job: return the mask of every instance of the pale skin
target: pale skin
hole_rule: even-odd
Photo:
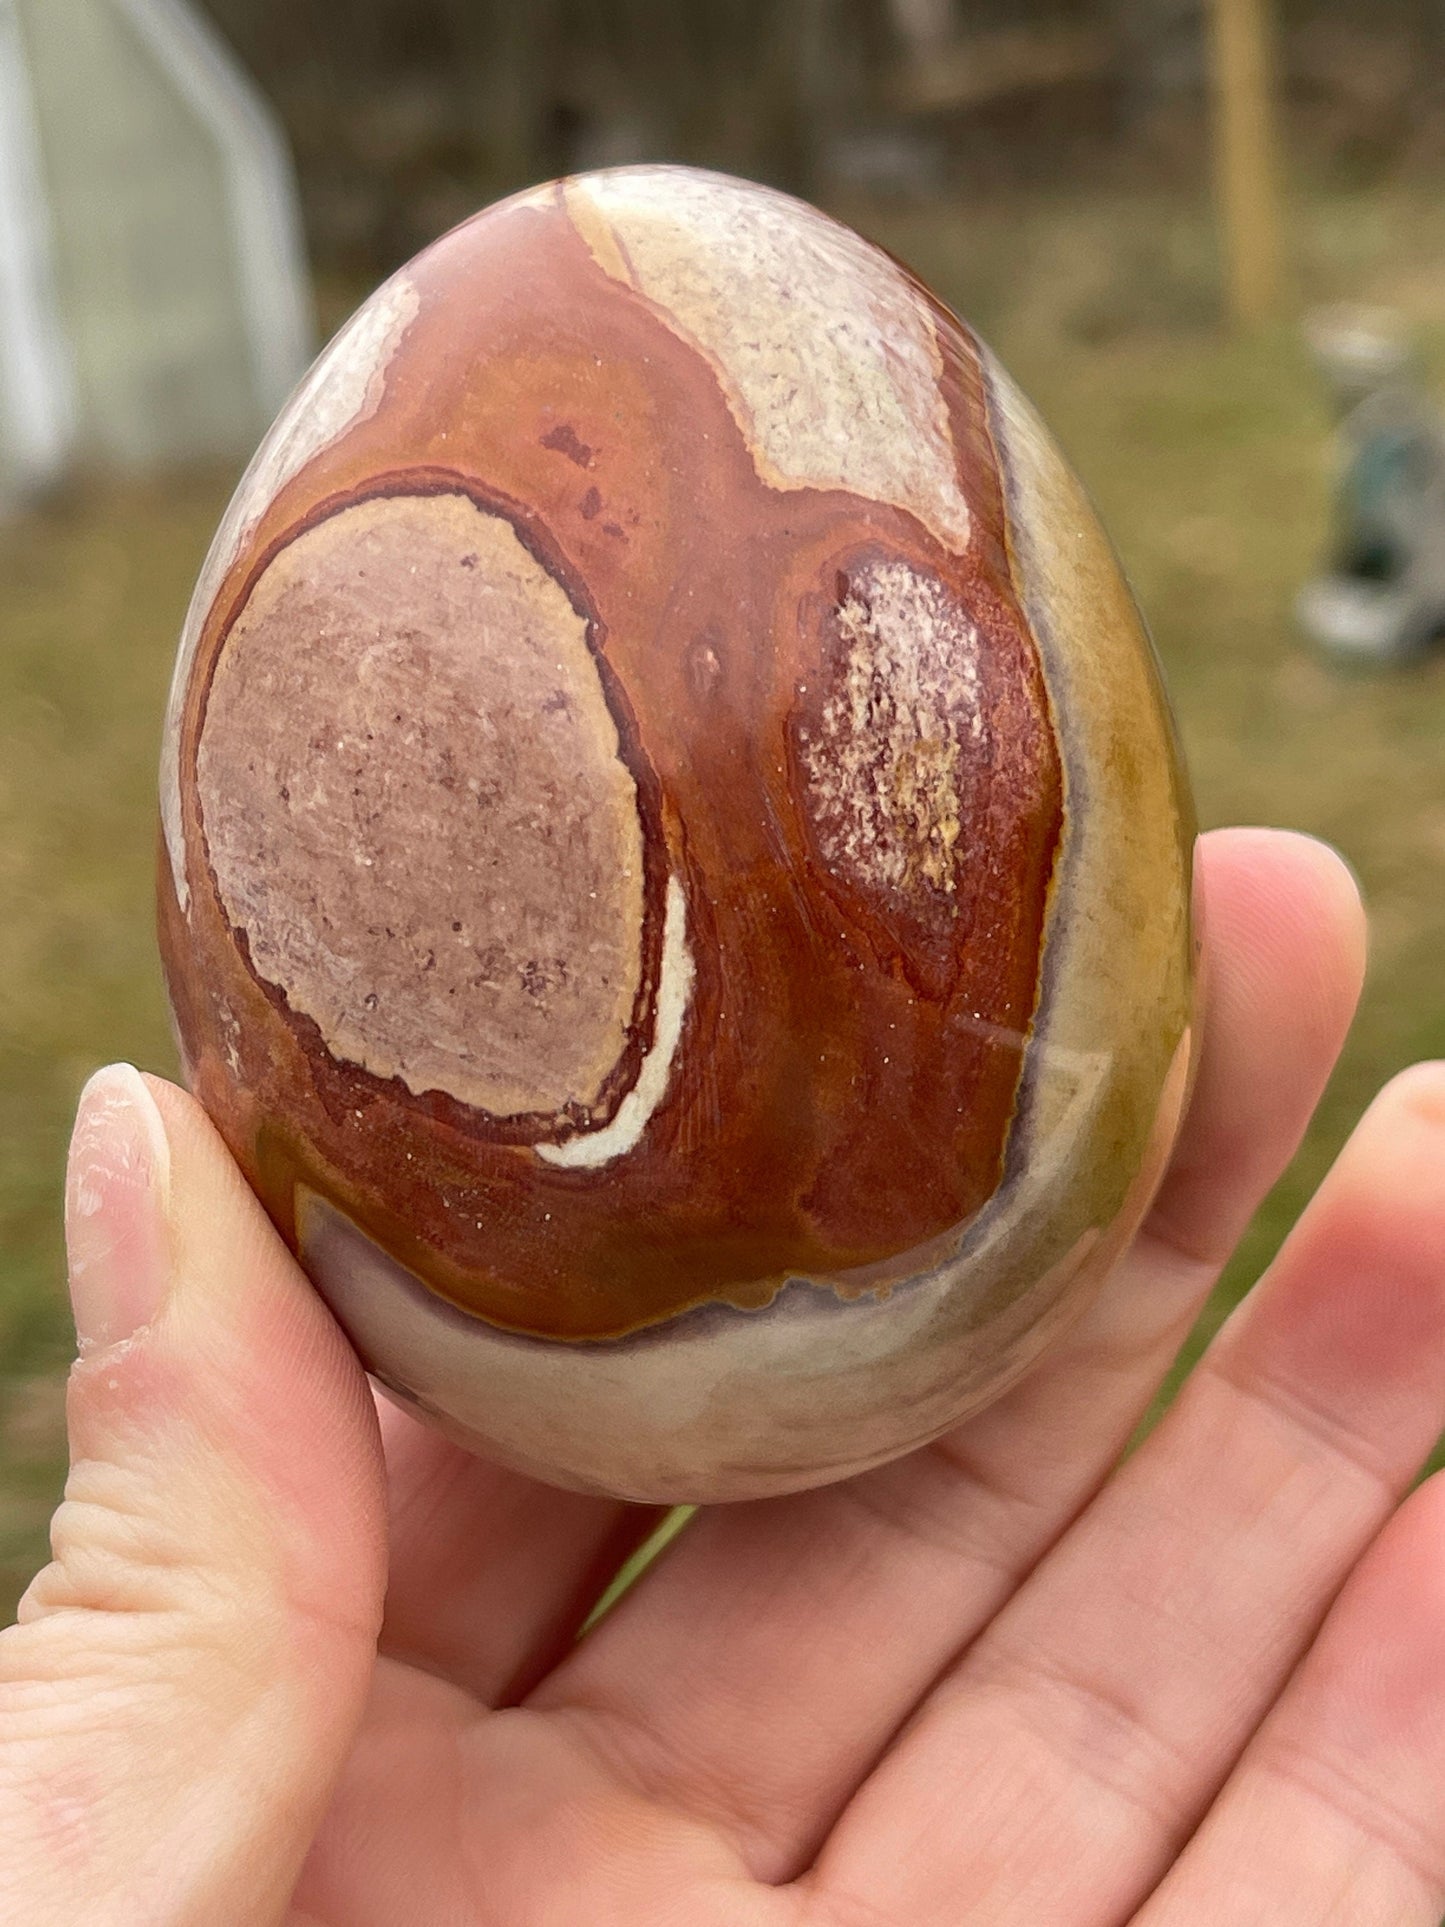
[[[1410,1486],[1445,1422],[1445,1066],[1410,1069],[1376,1100],[1277,1260],[1140,1450],[1119,1459],[1221,1264],[1297,1143],[1344,1036],[1363,971],[1362,914],[1344,866],[1309,840],[1248,830],[1205,838],[1200,861],[1210,959],[1200,1078],[1180,1147],[1145,1232],[1079,1327],[1004,1401],[925,1452],[835,1489],[701,1514],[617,1609],[579,1642],[575,1632],[608,1573],[654,1521],[636,1510],[552,1492],[467,1458],[372,1396],[357,1364],[189,1098],[122,1069],[91,1084],[71,1161],[72,1292],[82,1348],[69,1393],[73,1467],[48,1566],[0,1643],[0,1917],[18,1927],[270,1927],[1041,1927],[1435,1926],[1445,1905],[1445,1485]]]

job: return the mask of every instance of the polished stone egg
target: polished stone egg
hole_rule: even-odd
[[[1106,537],[1046,430],[983,344],[889,256],[810,207],[762,187],[682,168],[640,167],[577,177],[508,199],[437,242],[375,294],[324,353],[261,447],[218,533],[187,620],[165,733],[161,945],[189,1080],[373,1375],[475,1450],[557,1484],[641,1500],[717,1500],[778,1493],[842,1477],[930,1440],[1014,1382],[1087,1302],[1141,1220],[1171,1145],[1189,1079],[1191,810],[1152,650]]]

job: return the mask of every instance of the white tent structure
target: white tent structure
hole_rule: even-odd
[[[78,462],[133,471],[248,452],[298,378],[312,353],[312,328],[294,185],[286,150],[268,110],[214,31],[181,0],[0,0],[0,504],[13,503]]]

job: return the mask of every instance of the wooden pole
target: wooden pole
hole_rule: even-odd
[[[1281,224],[1271,109],[1269,0],[1211,0],[1215,164],[1231,316],[1239,324],[1252,327],[1279,312],[1283,288]]]

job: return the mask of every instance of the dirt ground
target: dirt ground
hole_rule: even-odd
[[[1330,456],[1325,406],[1294,326],[1232,341],[1216,325],[1211,229],[1202,203],[1136,194],[1076,203],[1062,194],[981,206],[848,210],[981,326],[1049,419],[1099,502],[1154,630],[1177,708],[1203,824],[1270,820],[1330,838],[1357,868],[1372,908],[1375,947],[1364,1011],[1307,1144],[1257,1221],[1200,1329],[1211,1329],[1269,1256],[1372,1092],[1398,1066],[1445,1050],[1445,655],[1410,673],[1342,675],[1315,657],[1291,628],[1290,601],[1324,540]],[[63,1301],[58,1205],[73,1098],[92,1067],[120,1056],[164,1072],[175,1067],[150,933],[157,735],[172,650],[191,583],[232,478],[209,474],[146,487],[94,484],[0,531],[0,1610],[7,1611],[44,1553],[44,1526],[63,1477],[62,1388],[71,1339]],[[1415,321],[1426,357],[1445,394],[1445,195],[1418,188],[1393,194],[1300,196],[1295,207],[1298,304],[1345,296],[1397,303]],[[345,291],[326,290],[326,305],[339,319]]]

